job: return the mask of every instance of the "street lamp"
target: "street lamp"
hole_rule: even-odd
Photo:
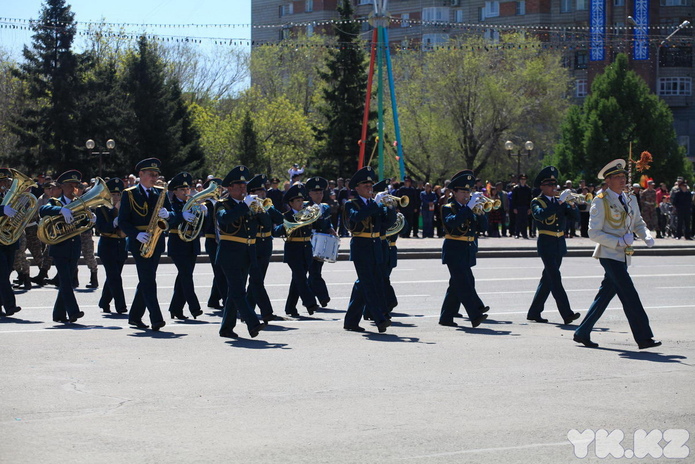
[[[505,142],[504,147],[507,152],[508,156],[517,158],[517,183],[521,173],[520,167],[521,157],[524,156],[530,157],[531,152],[534,148],[534,143],[531,141],[526,141],[524,145],[525,153],[522,152],[520,147],[517,153],[513,153],[515,146],[513,142],[509,140]]]
[[[94,150],[96,146],[94,140],[88,139],[85,144],[86,148],[91,151],[91,155],[99,155],[99,177],[103,177],[102,168],[102,155],[109,155],[111,150],[115,149],[115,141],[112,139],[108,139],[106,142],[106,150],[99,149],[98,147],[96,151],[92,151],[90,150]]]
[[[656,79],[655,92],[658,97],[661,94],[660,89],[660,81],[659,83],[660,75],[660,50],[663,45],[668,41],[678,32],[689,25],[691,21],[684,20],[681,24],[677,26],[675,30],[663,40],[660,43],[657,48],[656,59]]]

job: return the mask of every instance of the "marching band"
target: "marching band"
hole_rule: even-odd
[[[95,227],[99,236],[97,252],[107,274],[98,305],[103,312],[129,313],[128,323],[138,329],[149,329],[142,319],[148,309],[152,332],[166,326],[157,295],[156,273],[164,247],[178,270],[169,309],[173,319],[186,320],[185,306],[193,318],[203,315],[193,278],[202,238],[214,272],[207,307],[223,310],[219,336],[234,339],[238,316],[253,339],[271,322],[284,319],[275,314],[264,284],[272,253],[274,236],[284,238],[284,261],[292,272],[285,310],[287,317],[300,318],[297,303],[301,301],[309,316],[327,306],[331,299],[322,275],[323,263],[337,261],[339,238],[331,220],[331,207],[322,201],[329,182],[321,177],[312,177],[304,184],[296,181],[283,196],[289,209],[283,214],[266,195],[267,176],[253,174],[244,166],[236,166],[223,179],[212,178],[195,190],[191,173],[178,173],[165,188],[155,185],[161,173],[161,161],[153,157],[138,162],[139,184],[127,188],[121,179],[100,180],[85,194],[77,195],[83,177],[78,170],[68,170],[45,188],[40,200],[30,192],[35,183],[14,169],[0,167],[0,316],[7,317],[20,311],[9,279],[24,228],[36,226],[36,236],[48,246],[48,254],[58,273],[58,291],[53,310],[53,322],[73,323],[83,316],[74,293],[82,236]],[[357,272],[342,326],[348,332],[365,332],[361,320],[372,321],[380,334],[391,326],[391,311],[399,304],[389,278],[397,263],[396,239],[408,220],[398,209],[408,206],[409,198],[389,195],[386,180],[380,180],[369,165],[357,171],[350,180],[355,195],[346,201],[341,222],[350,233],[350,258]],[[594,255],[607,273],[594,302],[573,336],[575,341],[588,347],[598,347],[588,335],[614,295],[619,295],[639,349],[661,345],[653,337],[646,314],[627,271],[635,235],[651,246],[654,242],[630,193],[625,194],[625,161],[615,159],[598,174],[609,186],[591,205],[589,235],[597,243]],[[473,328],[480,326],[488,317],[489,308],[477,293],[472,269],[476,264],[479,231],[485,228],[486,213],[500,205],[476,190],[474,172],[466,170],[455,173],[450,182],[451,199],[440,208],[445,233],[441,256],[451,275],[438,318],[440,326],[455,327],[462,305]],[[545,267],[526,319],[547,323],[542,313],[546,299],[552,293],[565,324],[570,324],[581,316],[572,310],[560,277],[560,267],[566,248],[563,231],[566,218],[577,219],[576,197],[568,191],[555,195],[559,173],[552,165],[539,172],[534,185],[542,191],[531,203],[532,216],[538,228],[538,253]],[[139,283],[129,310],[120,277],[129,251],[135,261]],[[44,281],[48,275],[47,259],[41,259],[38,279]],[[90,288],[99,287],[93,271]]]

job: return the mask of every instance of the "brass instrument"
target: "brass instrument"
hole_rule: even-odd
[[[587,200],[587,195],[575,193],[571,193],[569,197],[565,199],[565,202],[571,205],[578,204],[586,204],[591,199]],[[556,196],[557,199],[560,200],[560,196]]]
[[[209,198],[219,199],[219,195],[217,190],[218,186],[216,182],[210,182],[209,186],[205,189],[191,196],[183,207],[182,212],[190,211],[191,213],[195,214],[195,218],[190,222],[184,220],[178,227],[179,232],[179,236],[183,241],[190,242],[199,237],[199,235],[204,223],[204,215],[200,205]]]
[[[481,194],[479,198],[478,202],[473,208],[473,212],[478,215],[490,212],[492,210],[498,210],[501,206],[501,199],[496,199],[494,200]]]
[[[168,222],[166,220],[159,217],[159,212],[163,206],[167,194],[164,188],[155,186],[151,188],[159,190],[159,196],[156,204],[153,209],[151,218],[146,230],[145,231],[149,236],[149,240],[140,246],[140,255],[144,258],[151,258],[154,253],[159,237],[163,232],[168,231],[170,227]]]
[[[294,214],[294,222],[288,221],[286,218],[283,222],[287,237],[295,230],[313,223],[321,217],[322,211],[320,205],[315,204],[306,207]]]
[[[268,198],[262,199],[256,195],[250,195],[254,199],[249,206],[252,212],[257,214],[265,212],[273,205],[272,199]]]
[[[402,213],[398,212],[396,215],[396,222],[392,226],[388,228],[385,234],[386,237],[394,235],[400,233],[403,228],[405,224],[405,219]]]
[[[69,204],[65,208],[69,209],[73,215],[73,222],[68,225],[62,214],[42,217],[38,225],[37,234],[38,238],[43,242],[50,245],[55,245],[80,234],[92,228],[94,224],[91,219],[92,215],[91,208],[96,208],[100,206],[105,206],[112,207],[111,195],[107,186],[103,179],[97,177],[94,187],[81,196],[76,198]]]
[[[36,196],[24,190],[36,184],[33,180],[25,175],[14,169],[10,168],[13,180],[10,188],[7,192],[0,206],[9,206],[17,211],[14,217],[4,216],[0,217],[0,243],[4,245],[10,245],[18,241],[26,226],[34,217],[38,209],[38,202]]]
[[[387,193],[381,201],[384,205],[391,208],[397,206],[404,208],[409,205],[409,197],[405,196],[399,197],[388,194]]]

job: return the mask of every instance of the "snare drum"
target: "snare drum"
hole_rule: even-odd
[[[313,258],[319,261],[331,263],[335,263],[337,260],[339,248],[339,237],[333,235],[321,233],[314,233],[311,238],[311,243],[313,251]]]

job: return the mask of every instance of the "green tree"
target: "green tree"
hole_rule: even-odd
[[[240,133],[239,142],[239,159],[241,164],[249,168],[251,172],[258,173],[264,170],[265,166],[262,166],[259,157],[259,148],[258,139],[250,112],[247,111],[244,116]]]
[[[428,51],[400,51],[394,58],[394,72],[398,94],[406,167],[414,176],[434,181],[443,180],[459,169],[472,168],[480,177],[503,178],[509,171],[516,171],[516,163],[508,158],[503,148],[504,141],[510,139],[519,145],[528,140],[533,140],[539,151],[553,143],[562,117],[567,106],[565,97],[569,84],[568,70],[562,68],[559,54],[550,51],[538,52],[540,41],[515,34],[502,36],[500,43],[492,44],[479,38],[459,39]],[[528,168],[535,160],[524,160],[524,169]]]
[[[613,63],[594,79],[590,92],[582,106],[572,110],[562,125],[560,142],[556,146],[555,160],[568,177],[589,179],[594,180],[602,167],[615,158],[628,158],[632,144],[632,160],[638,160],[642,151],[649,151],[653,157],[651,168],[644,173],[659,181],[672,182],[679,175],[691,175],[692,169],[684,154],[684,150],[677,143],[672,114],[666,103],[657,96],[651,93],[646,83],[633,71],[629,70],[628,58],[621,53]],[[637,173],[633,170],[633,178],[637,179]]]
[[[38,21],[31,27],[34,32],[31,45],[23,48],[24,61],[15,74],[23,83],[25,91],[22,101],[23,109],[17,119],[9,127],[18,137],[16,150],[10,160],[15,166],[20,166],[30,172],[52,169],[59,172],[80,166],[79,154],[84,142],[79,131],[77,102],[81,89],[79,73],[79,58],[71,51],[76,30],[74,14],[64,0],[46,0]]]
[[[326,64],[326,70],[318,73],[326,85],[322,91],[323,100],[318,111],[325,121],[316,130],[318,140],[322,145],[314,162],[314,170],[318,173],[329,176],[343,175],[351,175],[357,167],[361,134],[367,83],[366,57],[359,39],[360,25],[353,21],[353,8],[349,0],[342,0],[338,7],[341,21],[334,26],[337,42],[341,45],[337,50],[332,49]],[[367,139],[372,141],[374,133],[372,128]]]
[[[174,78],[167,79],[164,62],[155,46],[143,36],[138,40],[137,49],[127,57],[124,81],[124,86],[135,118],[133,122],[132,149],[128,154],[129,166],[135,166],[138,160],[152,156],[160,158],[163,163],[163,173],[168,179],[180,171],[187,171],[197,175],[204,164],[204,158],[199,142],[200,135],[193,124],[190,109],[183,99],[179,82]]]
[[[4,50],[0,49],[0,163],[4,165],[10,165],[19,167],[19,165],[9,161],[10,156],[14,149],[17,142],[17,136],[9,130],[11,123],[19,118],[21,106],[19,103],[22,97],[22,89],[21,82],[13,74],[13,70],[16,69],[16,64]]]

